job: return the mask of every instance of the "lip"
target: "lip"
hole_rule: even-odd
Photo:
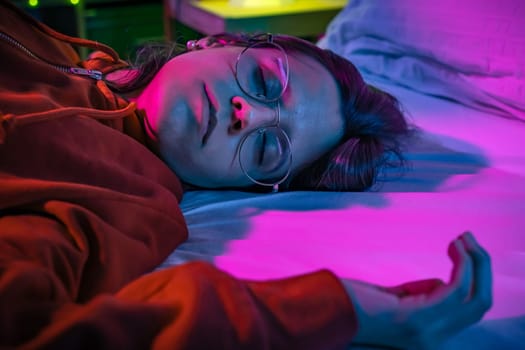
[[[215,97],[209,92],[205,84],[204,87],[204,96],[202,125],[201,125],[202,145],[205,146],[211,134],[217,125],[216,108],[213,102]]]

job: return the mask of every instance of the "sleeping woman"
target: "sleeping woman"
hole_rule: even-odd
[[[177,46],[169,45],[146,48],[139,52],[139,64],[130,71],[122,70],[107,79],[123,76],[120,82],[120,92],[130,92],[139,109],[144,111],[150,147],[158,153],[185,183],[208,188],[267,186],[271,188],[352,191],[368,189],[374,182],[378,171],[385,165],[400,160],[399,143],[411,131],[395,98],[366,84],[352,64],[339,56],[294,37],[264,34],[253,37],[238,37],[231,35],[209,37],[188,43],[189,52],[172,60],[179,52]]]
[[[383,168],[402,164],[400,143],[412,132],[395,98],[366,84],[351,62],[297,38],[270,34],[248,37],[222,35],[189,42],[186,48],[175,45],[151,46],[139,52],[137,66],[120,60],[112,49],[99,43],[61,35],[33,19],[5,0],[0,1],[0,183],[0,348],[172,349],[332,349],[355,344],[404,349],[433,349],[481,318],[491,305],[491,258],[468,232],[451,242],[448,253],[454,264],[449,282],[431,279],[388,288],[340,278],[327,269],[277,280],[249,281],[238,279],[205,262],[195,262],[152,272],[187,236],[187,229],[179,207],[184,188],[233,188],[245,190],[295,190],[364,191],[372,186]],[[85,60],[80,59],[71,44],[89,47],[95,51]]]

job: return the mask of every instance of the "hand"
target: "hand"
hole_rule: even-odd
[[[410,282],[397,287],[385,288],[348,280],[342,280],[354,305],[358,319],[358,331],[354,339],[354,343],[398,348],[425,350],[436,349],[449,338],[469,326],[479,321],[492,305],[492,278],[490,258],[487,252],[481,247],[470,233],[465,233],[450,243],[448,253],[453,262],[453,267],[449,284],[445,284],[438,280],[430,280]]]

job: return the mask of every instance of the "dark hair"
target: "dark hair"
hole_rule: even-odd
[[[338,145],[318,159],[299,171],[284,187],[289,190],[359,191],[367,190],[374,184],[383,170],[393,167],[399,169],[405,165],[401,150],[402,142],[412,131],[395,97],[366,83],[357,69],[351,62],[329,50],[323,49],[312,43],[296,37],[283,35],[274,35],[274,41],[280,45],[288,52],[297,52],[308,56],[316,60],[326,68],[334,78],[339,88],[345,126],[345,133]],[[134,65],[138,72],[134,79],[121,86],[111,86],[115,91],[128,92],[145,86],[168,60],[187,51],[183,45],[173,43],[148,44],[137,50]],[[198,44],[205,47],[230,45],[245,46],[250,44],[250,39],[254,36],[221,34],[201,39]]]

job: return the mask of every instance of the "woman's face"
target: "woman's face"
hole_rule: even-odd
[[[258,128],[275,124],[277,117],[276,104],[262,102],[249,96],[238,84],[235,77],[235,69],[238,56],[244,47],[227,46],[190,52],[173,58],[159,72],[137,99],[138,106],[146,111],[149,124],[157,135],[154,141],[160,155],[184,182],[207,188],[230,187],[242,187],[254,185],[244,172],[239,162],[239,146],[245,136]],[[321,64],[304,54],[288,54],[289,81],[279,101],[280,109],[280,126],[289,137],[292,156],[291,171],[292,175],[319,157],[338,143],[343,134],[344,126],[338,89],[331,75]],[[256,69],[253,73],[249,70],[238,71],[239,79],[260,84],[260,80],[268,79]],[[261,63],[270,72],[282,77],[282,62],[275,64],[269,59],[269,64]],[[261,57],[272,56],[275,49],[263,48],[257,50]],[[274,153],[267,151],[265,157]]]

